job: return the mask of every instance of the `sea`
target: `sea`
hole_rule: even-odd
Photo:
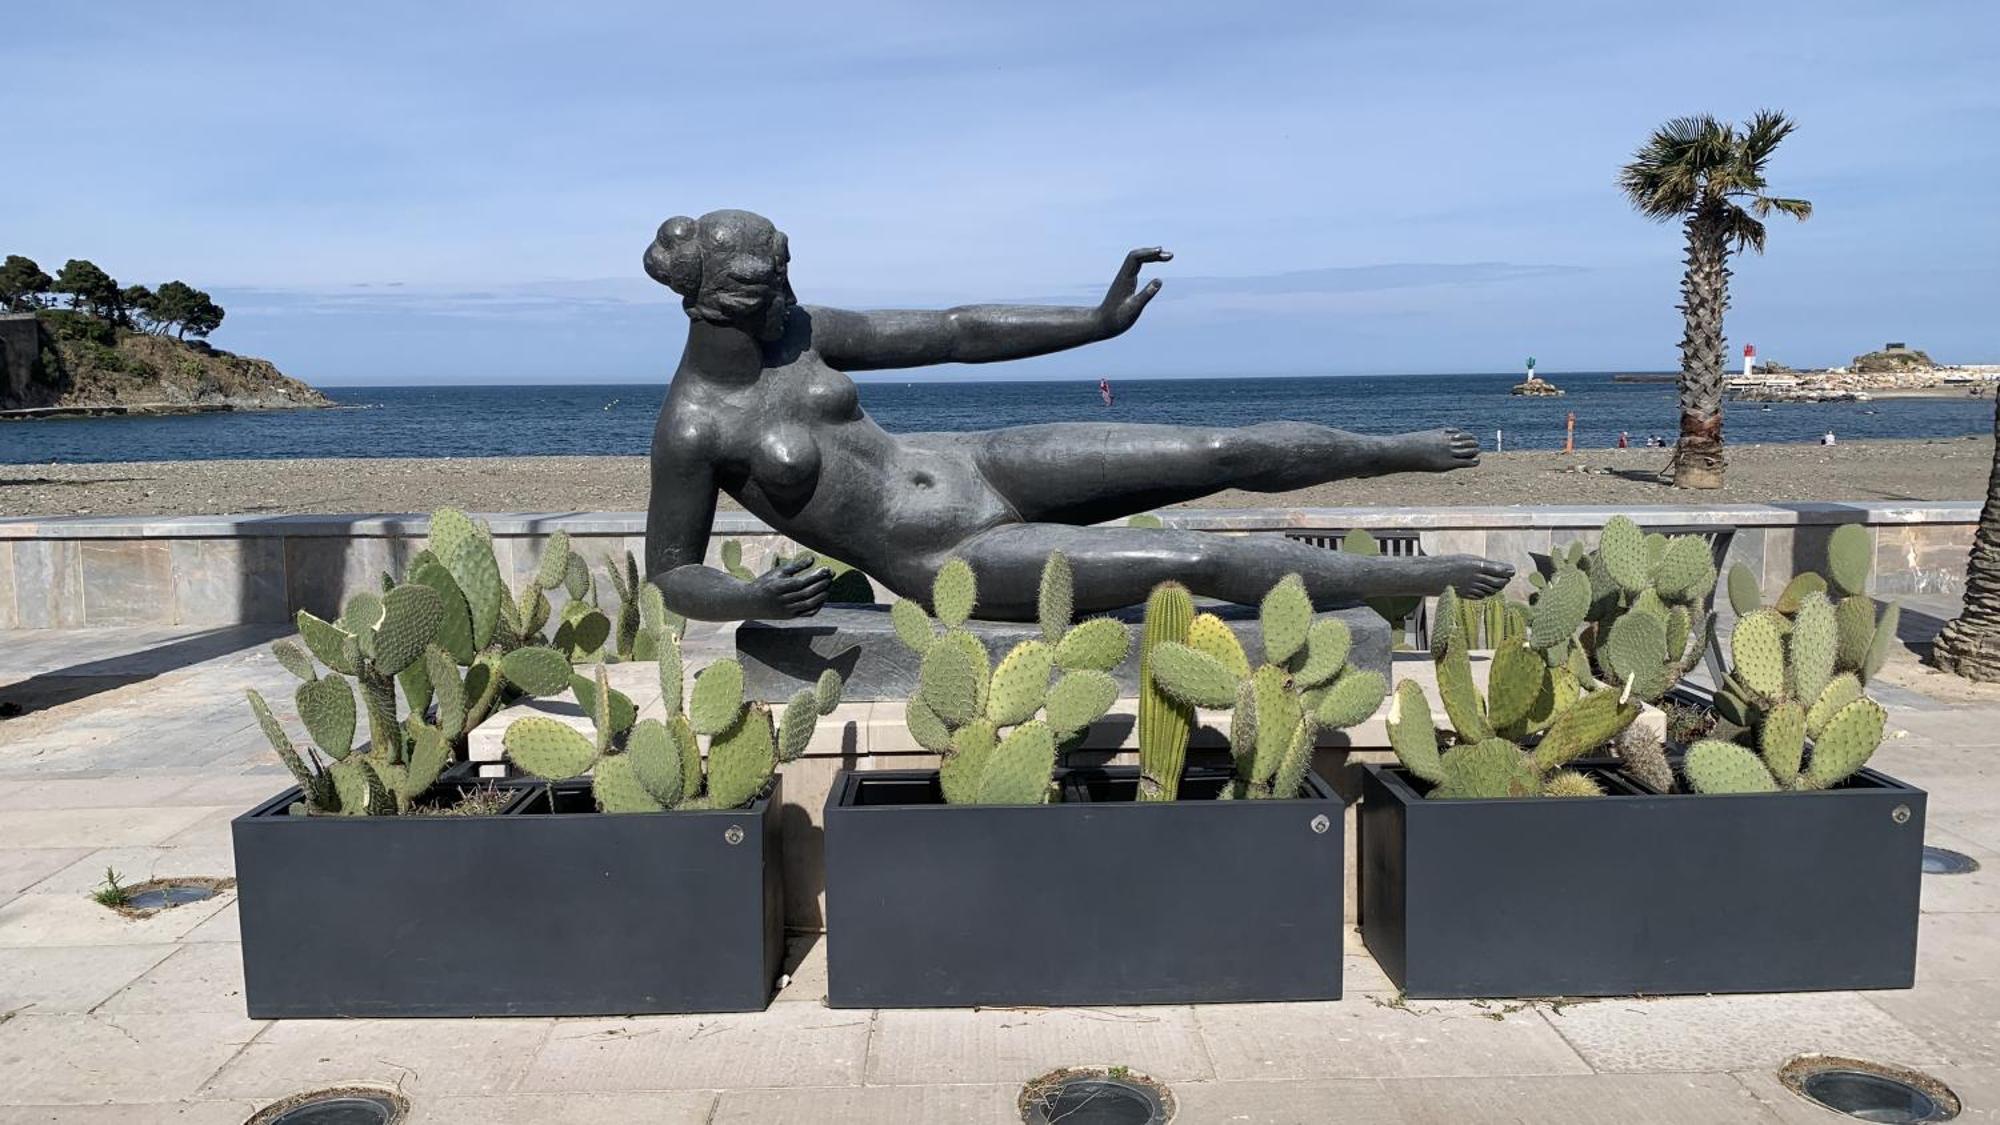
[[[1486,450],[1560,449],[1572,413],[1578,448],[1612,447],[1622,430],[1637,447],[1656,435],[1671,442],[1677,427],[1676,389],[1671,382],[1621,382],[1604,372],[1546,374],[1566,395],[1532,399],[1509,394],[1519,374],[1112,379],[1113,402],[1103,403],[1096,377],[1055,381],[875,380],[859,382],[862,407],[890,432],[960,431],[1054,422],[1114,422],[1233,426],[1287,418],[1377,434],[1455,425],[1475,433]],[[0,463],[16,464],[283,458],[494,457],[645,454],[665,388],[663,384],[576,384],[323,388],[338,409],[0,423]],[[1725,437],[1733,443],[1817,442],[1830,429],[1841,440],[1932,438],[1991,433],[1993,401],[1967,397],[1882,399],[1866,403],[1729,403],[1725,409]]]

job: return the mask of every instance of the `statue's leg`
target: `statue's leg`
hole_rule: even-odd
[[[1462,430],[1447,429],[1392,435],[1364,435],[1303,422],[1272,422],[1237,428],[1128,424],[1064,423],[1015,427],[965,435],[985,476],[1028,521],[1098,523],[1234,488],[1258,492],[1281,492],[1335,480],[1410,471],[1445,471],[1477,464],[1478,440]]]
[[[1049,552],[1060,549],[1071,560],[1078,612],[1099,612],[1140,603],[1159,581],[1179,580],[1197,595],[1254,605],[1287,573],[1300,573],[1317,606],[1345,606],[1376,595],[1437,595],[1448,587],[1477,598],[1500,591],[1514,573],[1510,565],[1466,555],[1407,558],[1356,555],[1303,544],[1276,534],[1227,535],[1167,529],[1146,531],[1053,524],[1020,524],[995,528],[966,540],[952,553],[970,563],[978,579],[978,616],[1003,620],[1030,620],[1035,616],[1040,574]]]

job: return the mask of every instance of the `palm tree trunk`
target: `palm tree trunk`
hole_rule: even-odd
[[[1723,318],[1727,303],[1727,246],[1720,220],[1713,207],[1703,206],[1690,216],[1686,224],[1687,252],[1683,289],[1684,334],[1679,384],[1681,416],[1680,435],[1670,470],[1676,487],[1720,488],[1725,466],[1722,431]]]
[[[1945,625],[1934,642],[1931,659],[1938,668],[1980,682],[2000,682],[2000,395],[1996,395],[1995,428],[1996,450],[1985,500],[1968,560],[1964,606],[1960,616]]]

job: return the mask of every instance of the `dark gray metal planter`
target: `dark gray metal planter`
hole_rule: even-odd
[[[1214,801],[1215,775],[1190,774],[1178,803],[1135,803],[1137,770],[1117,767],[1063,773],[1065,802],[1038,806],[955,806],[943,804],[935,771],[843,771],[830,792],[824,816],[830,1005],[834,1007],[959,1007],[981,1005],[1093,1005],[1333,999],[1341,996],[1343,848],[1342,803],[1318,776],[1308,777],[1310,797],[1285,801]]]
[[[284,812],[298,791],[282,793],[233,821],[247,1006],[252,1018],[632,1014],[762,1010],[767,1005],[783,956],[779,791],[742,810],[606,815],[591,811],[587,784],[556,785],[559,815],[548,815],[541,785],[521,786],[522,798],[501,815],[454,817],[291,817]]]
[[[1630,785],[1603,799],[1426,800],[1401,767],[1368,765],[1359,812],[1358,890],[1362,935],[1371,953],[1407,996],[1420,998],[1640,995],[1904,988],[1914,981],[1926,793],[1869,769],[1844,788],[1817,793],[1712,796],[1647,794]]]

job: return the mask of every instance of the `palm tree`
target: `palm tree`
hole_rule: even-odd
[[[1986,495],[1968,560],[1963,608],[1960,616],[1945,624],[1933,643],[1931,659],[1938,668],[1978,682],[2000,681],[2000,394],[1996,394],[1995,432],[1996,450]]]
[[[1684,327],[1680,381],[1681,432],[1670,469],[1675,486],[1697,488],[1721,488],[1725,464],[1722,438],[1723,316],[1728,304],[1728,254],[1748,247],[1761,254],[1766,243],[1764,220],[1774,210],[1804,221],[1813,212],[1810,201],[1766,195],[1765,166],[1776,147],[1796,126],[1784,114],[1766,109],[1741,128],[1706,115],[1676,118],[1657,129],[1619,174],[1619,184],[1636,210],[1654,221],[1682,220],[1687,242],[1686,272],[1682,284]]]

